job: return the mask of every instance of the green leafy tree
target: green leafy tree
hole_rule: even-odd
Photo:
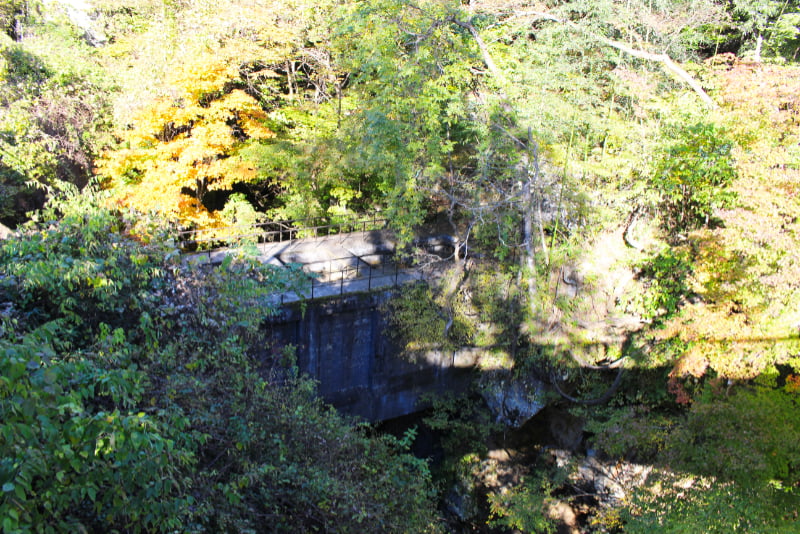
[[[729,205],[736,195],[727,188],[736,176],[736,172],[731,155],[732,141],[726,136],[724,131],[714,125],[700,122],[687,127],[679,126],[671,128],[669,132],[675,132],[675,140],[669,145],[653,172],[650,182],[660,195],[662,216],[666,227],[674,234],[709,224],[715,209]]]
[[[7,330],[0,343],[0,370],[4,376],[0,388],[0,411],[3,421],[0,433],[0,512],[3,532],[59,532],[86,529],[97,530],[164,531],[180,528],[182,515],[193,500],[186,494],[181,471],[193,458],[180,433],[186,421],[180,418],[165,419],[156,415],[131,410],[140,397],[145,377],[120,350],[121,329],[81,351],[57,351],[53,345],[64,343],[61,324],[50,322],[20,337]],[[118,359],[110,366],[101,355]]]
[[[190,502],[182,472],[192,461],[193,451],[190,434],[182,434],[187,421],[177,413],[154,413],[142,400],[148,376],[136,363],[136,353],[125,332],[138,323],[157,277],[157,251],[145,249],[119,234],[122,222],[111,213],[92,207],[91,195],[77,196],[70,203],[55,203],[49,211],[41,214],[43,221],[37,232],[30,225],[26,237],[5,241],[0,251],[0,294],[16,313],[5,319],[0,344],[0,365],[3,369],[0,401],[3,419],[0,441],[3,485],[0,500],[5,531],[53,532],[80,529],[170,530],[178,527]],[[54,219],[57,213],[64,219],[61,223]]]
[[[694,403],[684,419],[672,419],[669,432],[661,436],[657,462],[673,469],[656,469],[647,484],[635,491],[633,497],[623,510],[626,532],[684,532],[700,530],[704,532],[748,532],[763,533],[796,531],[798,520],[794,512],[800,500],[797,490],[797,481],[800,476],[800,451],[798,447],[797,392],[790,379],[784,388],[777,388],[774,384],[743,387],[724,394],[715,393],[709,388]]]
[[[474,80],[469,68],[479,62],[470,32],[455,23],[462,15],[454,2],[428,1],[414,4],[389,0],[355,3],[345,7],[333,41],[339,56],[341,68],[350,73],[350,100],[344,131],[347,158],[343,162],[357,173],[370,176],[385,199],[389,215],[402,235],[423,218],[426,196],[435,194],[435,189],[446,174],[448,165],[455,163],[459,145],[472,142],[468,95]]]
[[[800,7],[795,1],[751,0],[738,0],[733,3],[733,14],[738,23],[738,27],[745,36],[754,37],[756,41],[754,55],[756,61],[761,61],[763,45],[766,39],[767,47],[773,51],[779,51],[789,42],[796,40],[797,33],[789,29]]]
[[[633,299],[639,314],[650,319],[658,317],[665,319],[674,315],[679,309],[690,292],[690,276],[692,272],[692,265],[686,251],[668,247],[659,253],[639,264],[639,277],[647,282],[647,289]]]
[[[673,534],[703,531],[718,534],[730,533],[787,534],[797,531],[797,519],[794,514],[800,500],[796,493],[772,487],[740,485],[717,480],[712,477],[700,477],[687,473],[660,473],[649,480],[648,486],[636,490],[629,505],[622,510],[623,530],[634,534],[643,534],[656,531]]]
[[[24,0],[8,0],[0,4],[0,30],[11,39],[18,40],[22,38],[22,22],[27,16],[29,12],[37,6],[37,2]]]
[[[757,386],[750,390],[743,389],[727,398],[718,398],[694,403],[684,424],[671,433],[666,453],[672,464],[722,478],[730,478],[743,485],[764,485],[773,480],[788,488],[794,487],[800,478],[800,443],[797,416],[798,396],[794,393],[788,393],[780,389]]]
[[[29,28],[30,35],[19,43],[0,38],[0,187],[6,193],[0,201],[0,217],[10,225],[25,220],[25,212],[40,208],[46,195],[37,189],[46,189],[61,180],[83,187],[92,175],[93,160],[106,140],[106,133],[110,126],[109,86],[91,60],[91,53],[76,34],[67,31],[60,20],[46,24],[38,21]]]
[[[527,477],[517,486],[505,493],[501,492],[488,494],[488,500],[490,508],[490,524],[497,527],[504,527],[527,533],[542,533],[551,534],[557,531],[556,522],[549,515],[549,507],[555,504],[558,500],[553,495],[556,488],[566,480],[566,471],[562,469],[555,469],[548,471],[543,471]]]
[[[800,56],[800,6],[796,5],[793,12],[785,12],[778,16],[771,29],[770,38],[766,45],[767,49],[776,56],[784,57],[793,61],[797,61]]]

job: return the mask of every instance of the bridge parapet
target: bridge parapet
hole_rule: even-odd
[[[299,265],[309,275],[308,284],[296,291],[279,295],[281,304],[307,299],[322,298],[395,287],[430,277],[421,269],[404,264],[398,260],[396,252],[397,245],[391,232],[387,230],[373,230],[322,237],[299,239],[284,242],[260,243],[252,245],[259,261],[263,263],[279,266]],[[184,261],[202,265],[222,263],[226,256],[239,253],[239,248],[222,248],[184,255]]]
[[[244,226],[230,226],[182,231],[178,233],[178,241],[181,249],[185,252],[195,252],[199,250],[211,250],[228,248],[231,243],[251,242],[256,243],[280,243],[310,238],[315,238],[386,229],[389,220],[374,214],[370,217],[359,218],[338,222],[333,222],[321,217],[291,220],[271,221]]]

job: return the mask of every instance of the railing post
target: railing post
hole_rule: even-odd
[[[371,289],[372,273],[373,269],[371,267],[369,271],[368,287],[368,291],[372,290]]]
[[[344,272],[340,273],[340,298],[343,294],[343,290]]]
[[[315,280],[312,276],[311,281],[311,298],[313,301],[314,297],[314,282]]]

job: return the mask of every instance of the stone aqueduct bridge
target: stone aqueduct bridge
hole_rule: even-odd
[[[370,421],[380,421],[412,413],[421,410],[420,398],[423,394],[451,390],[465,390],[472,376],[471,372],[479,352],[467,350],[452,352],[429,350],[405,355],[388,332],[386,314],[383,307],[391,297],[391,290],[382,290],[311,301],[303,312],[298,304],[286,305],[278,316],[269,319],[266,323],[278,347],[290,344],[296,347],[298,366],[301,370],[319,381],[319,391],[323,398],[343,412],[361,416]]]
[[[306,271],[314,274],[307,287],[297,293],[278,295],[281,313],[264,321],[275,342],[275,351],[290,344],[295,347],[299,369],[318,381],[320,395],[343,412],[360,416],[371,421],[381,421],[421,410],[420,398],[425,394],[466,388],[479,357],[479,351],[466,349],[455,352],[428,350],[409,355],[404,353],[389,333],[385,308],[396,287],[429,277],[418,270],[404,267],[393,261],[396,245],[390,232],[380,228],[360,228],[355,224],[357,231],[302,238],[285,230],[271,235],[274,240],[257,244],[259,261],[276,265],[301,264]],[[186,261],[217,264],[233,250],[224,248],[186,255]]]

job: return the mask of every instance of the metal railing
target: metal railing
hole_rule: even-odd
[[[281,305],[295,300],[342,296],[347,293],[354,293],[368,291],[379,288],[396,287],[410,280],[419,280],[419,270],[412,267],[407,267],[396,261],[383,261],[375,265],[367,263],[361,257],[353,256],[339,260],[357,260],[356,266],[347,266],[335,270],[329,267],[338,260],[330,260],[328,270],[316,271],[310,269],[307,285],[295,291],[280,294],[280,301]],[[377,255],[394,259],[394,253],[383,253]]]
[[[182,231],[178,233],[180,248],[185,251],[201,249],[205,250],[224,247],[230,242],[249,240],[258,243],[276,243],[303,238],[310,238],[386,228],[388,219],[374,215],[370,218],[354,219],[348,221],[333,223],[324,218],[318,217],[304,219],[280,221],[271,221],[248,226],[235,226],[190,230]]]

